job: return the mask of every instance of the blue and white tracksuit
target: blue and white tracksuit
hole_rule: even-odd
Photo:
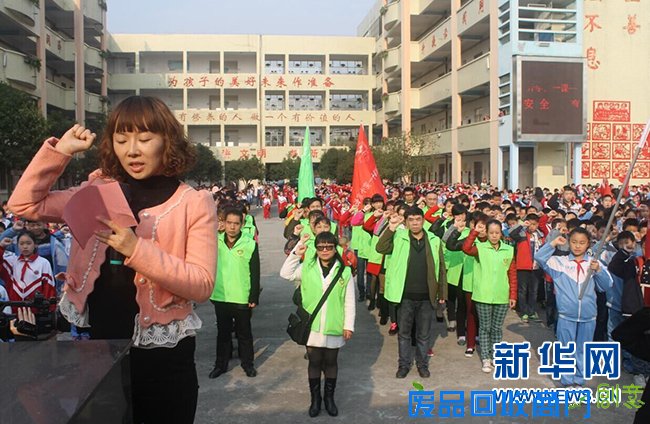
[[[601,264],[599,272],[594,274],[590,281],[584,281],[590,266],[591,256],[586,255],[579,262],[571,252],[568,256],[553,256],[555,249],[548,243],[537,252],[535,259],[543,270],[550,275],[554,282],[554,289],[558,311],[557,336],[558,340],[564,344],[572,341],[576,343],[576,375],[563,375],[560,382],[564,385],[584,385],[583,371],[584,367],[584,343],[593,339],[596,323],[597,309],[596,290],[604,292],[612,287],[613,281],[607,269]],[[587,283],[583,298],[579,299],[580,288]]]

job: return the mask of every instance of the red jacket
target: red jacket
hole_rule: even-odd
[[[524,235],[521,235],[522,226],[516,233],[518,234],[511,233],[510,236],[516,243],[516,270],[533,270],[534,259],[532,250],[531,249],[531,234],[527,231],[523,231]],[[539,238],[540,248],[544,243],[544,238],[543,236]]]

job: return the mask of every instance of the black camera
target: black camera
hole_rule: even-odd
[[[17,321],[16,326],[21,333],[26,334],[35,338],[39,335],[52,333],[56,328],[56,313],[50,310],[52,305],[57,305],[57,298],[52,298],[46,299],[41,293],[37,292],[33,299],[25,301],[4,301],[0,300],[0,311],[4,310],[5,307],[25,307],[35,309],[35,325],[31,326],[30,324],[23,321]],[[5,314],[0,312],[0,338],[6,340],[13,337],[10,331],[10,323],[13,319],[17,319],[17,316],[12,314]]]

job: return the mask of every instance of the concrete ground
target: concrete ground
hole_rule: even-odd
[[[307,362],[303,357],[305,350],[291,341],[286,333],[287,316],[296,309],[291,300],[294,285],[278,276],[285,257],[283,252],[282,221],[277,218],[265,220],[255,211],[260,234],[260,249],[263,292],[253,317],[253,334],[258,377],[247,378],[236,359],[231,360],[229,372],[214,380],[208,379],[215,357],[216,329],[214,312],[211,303],[201,304],[196,310],[203,321],[203,327],[198,335],[196,356],[200,387],[196,423],[294,423],[336,421],[357,423],[410,422],[408,405],[409,391],[413,389],[412,382],[417,381],[427,390],[436,390],[436,404],[439,390],[463,390],[465,394],[465,418],[449,418],[449,422],[470,423],[583,422],[615,424],[632,423],[635,414],[624,406],[599,409],[592,405],[590,419],[582,419],[586,411],[584,407],[570,411],[569,417],[550,418],[502,417],[498,405],[496,418],[473,418],[469,416],[470,390],[488,390],[498,387],[519,387],[536,388],[555,387],[555,383],[548,378],[537,375],[539,360],[536,349],[544,340],[553,340],[553,334],[540,323],[522,324],[514,312],[509,311],[504,327],[504,340],[515,342],[527,340],[531,342],[530,379],[525,381],[501,382],[482,372],[479,357],[467,358],[463,355],[465,348],[457,345],[455,335],[448,335],[443,324],[437,324],[438,334],[430,364],[431,378],[422,380],[414,367],[406,379],[396,379],[397,357],[397,337],[387,335],[388,326],[380,326],[376,311],[368,312],[366,303],[357,303],[356,330],[352,339],[340,352],[338,384],[335,397],[339,410],[338,418],[329,417],[324,409],[319,417],[312,419],[308,417],[309,396],[307,380]],[[632,384],[630,374],[623,374],[621,379],[612,383],[623,385]],[[589,387],[594,388],[605,379],[591,381]],[[531,416],[531,404],[524,411]]]

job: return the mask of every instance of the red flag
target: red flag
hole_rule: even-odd
[[[378,172],[374,158],[366,137],[363,126],[360,127],[355,157],[351,196],[350,201],[351,205],[361,205],[364,198],[369,197],[375,194],[380,194],[386,201],[385,189]]]

